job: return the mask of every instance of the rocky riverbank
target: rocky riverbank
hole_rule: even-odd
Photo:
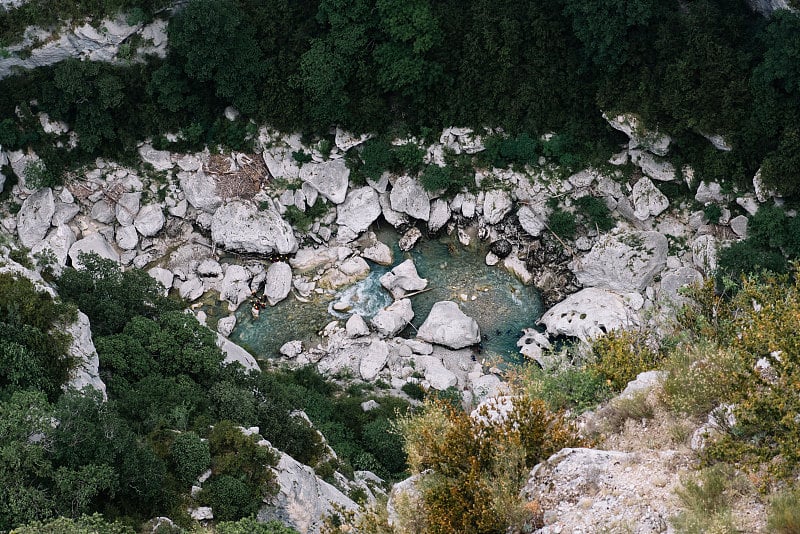
[[[666,159],[670,137],[638,131],[632,115],[608,120],[630,137],[630,143],[602,169],[591,168],[562,178],[545,162],[533,169],[475,169],[475,188],[449,197],[425,190],[416,177],[385,172],[378,180],[353,184],[345,156],[367,140],[336,129],[330,151],[321,152],[318,144],[303,144],[299,135],[285,135],[263,128],[258,133],[257,153],[171,153],[143,144],[139,149],[142,165],[133,169],[100,159],[59,188],[28,188],[25,178],[38,159],[34,153],[0,152],[0,167],[8,164],[17,178],[0,225],[30,251],[41,269],[80,265],[80,253],[89,251],[128,267],[140,268],[189,302],[199,302],[204,295],[215,294],[231,314],[216,321],[219,344],[229,357],[251,370],[259,367],[254,357],[227,339],[237,324],[232,312],[257,300],[270,307],[288,298],[303,302],[323,295],[331,297],[370,274],[369,262],[392,265],[392,250],[371,231],[375,223],[392,225],[402,236],[400,247],[409,250],[424,235],[453,234],[464,247],[477,240],[491,244],[485,263],[506,269],[525,283],[539,287],[548,310],[539,320],[545,331],[525,330],[519,342],[521,353],[546,367],[545,353],[555,338],[564,336],[586,341],[611,330],[646,324],[652,316],[671,312],[681,299],[679,288],[700,280],[715,269],[718,248],[746,235],[747,217],[773,198],[754,177],[754,194],[725,191],[718,184],[692,183],[692,169],[675,169]],[[379,280],[395,300],[370,319],[354,314],[347,319],[318,325],[323,341],[311,347],[297,339],[281,347],[281,359],[293,365],[315,364],[325,375],[386,382],[398,396],[408,382],[437,390],[456,387],[468,405],[505,391],[497,369],[485,366],[473,349],[482,339],[477,323],[450,300],[436,303],[414,338],[398,337],[415,315],[409,295],[427,288],[412,261],[399,264]],[[581,197],[600,198],[614,216],[614,229],[604,233],[585,223],[572,238],[555,234],[547,223],[554,209],[577,213]],[[482,135],[469,129],[449,128],[431,145],[421,145],[427,164],[444,165],[444,153],[474,154],[484,150]],[[102,388],[92,350],[77,349],[86,365],[76,383]],[[658,184],[683,181],[692,189],[688,198],[667,198]],[[719,221],[708,221],[702,206],[720,205]],[[744,213],[734,215],[726,208],[733,198]],[[310,154],[310,161],[299,163],[297,153]],[[76,342],[88,348],[84,335],[75,335]]]

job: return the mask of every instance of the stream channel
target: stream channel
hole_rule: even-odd
[[[401,252],[397,245],[399,235],[389,229],[377,232],[378,238],[393,247],[393,266],[382,266],[369,262],[371,271],[368,277],[350,286],[342,288],[334,295],[318,295],[309,302],[299,302],[291,293],[287,299],[273,307],[262,310],[258,318],[252,318],[249,305],[243,304],[236,312],[237,324],[230,338],[259,358],[274,357],[285,342],[297,339],[302,340],[305,346],[315,346],[319,341],[318,332],[332,320],[341,319],[343,324],[352,313],[360,313],[368,322],[380,309],[392,303],[392,296],[380,285],[379,278],[394,266],[409,258],[413,259],[420,276],[427,279],[430,290],[411,297],[414,313],[413,324],[400,333],[401,337],[413,337],[435,302],[445,300],[457,301],[463,311],[478,322],[483,338],[482,346],[483,356],[489,361],[498,357],[507,362],[519,361],[520,356],[516,344],[524,328],[533,327],[542,313],[542,301],[535,287],[525,285],[500,266],[487,266],[484,261],[489,245],[476,240],[467,248],[458,242],[454,235],[420,240],[411,252]],[[332,306],[336,301],[347,301],[351,307],[347,312],[336,312]],[[209,315],[226,314],[221,307],[208,310]]]

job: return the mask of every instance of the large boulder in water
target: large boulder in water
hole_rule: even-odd
[[[264,201],[265,209],[261,210],[250,202],[236,201],[224,205],[217,209],[213,217],[211,227],[212,240],[227,249],[253,253],[268,254],[276,252],[280,254],[290,254],[296,252],[298,247],[292,228],[281,216],[271,201]]]
[[[377,332],[386,337],[393,337],[403,330],[410,322],[414,316],[413,308],[409,299],[403,299],[395,302],[385,309],[378,312],[371,321]]]
[[[462,312],[457,303],[450,301],[441,301],[435,303],[425,321],[419,329],[417,337],[422,340],[456,349],[466,347],[480,342],[481,338],[477,322]]]
[[[267,299],[269,304],[273,306],[287,297],[291,289],[292,281],[292,271],[290,266],[284,262],[275,262],[267,270],[264,294]]]
[[[380,277],[380,284],[389,291],[395,299],[402,299],[407,292],[419,291],[427,287],[427,280],[420,277],[417,272],[416,268],[412,259],[408,259],[395,267],[390,271]]]

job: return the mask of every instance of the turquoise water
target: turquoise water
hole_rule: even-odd
[[[535,288],[523,285],[520,281],[500,267],[488,267],[484,260],[487,250],[484,244],[464,248],[454,237],[446,236],[432,240],[421,240],[411,252],[401,252],[396,244],[398,237],[393,231],[384,231],[378,235],[383,242],[394,245],[394,266],[411,257],[421,277],[428,279],[428,287],[432,289],[411,298],[415,316],[412,323],[416,329],[420,326],[435,302],[445,300],[458,302],[462,310],[477,321],[484,336],[482,355],[488,358],[496,356],[508,361],[517,359],[516,343],[523,329],[533,326],[542,313],[541,299]],[[282,344],[293,339],[300,339],[315,345],[318,341],[316,334],[329,322],[335,319],[346,320],[353,311],[359,313],[367,319],[392,302],[391,296],[380,286],[379,277],[392,268],[371,264],[372,271],[366,279],[340,291],[336,296],[319,296],[309,303],[298,302],[293,296],[273,307],[262,311],[259,319],[253,319],[248,306],[244,305],[237,311],[238,323],[230,338],[260,357],[274,356]],[[348,303],[352,307],[345,313],[333,311],[332,304],[340,300]],[[400,335],[413,338],[414,328],[410,327]]]

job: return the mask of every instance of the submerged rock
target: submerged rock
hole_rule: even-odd
[[[428,316],[419,329],[417,337],[422,340],[456,349],[466,347],[480,342],[481,338],[477,322],[462,312],[457,303],[450,301],[441,301],[434,304]]]
[[[503,238],[493,242],[490,245],[490,250],[493,254],[499,258],[504,258],[508,256],[512,251],[512,244],[508,240]]]

